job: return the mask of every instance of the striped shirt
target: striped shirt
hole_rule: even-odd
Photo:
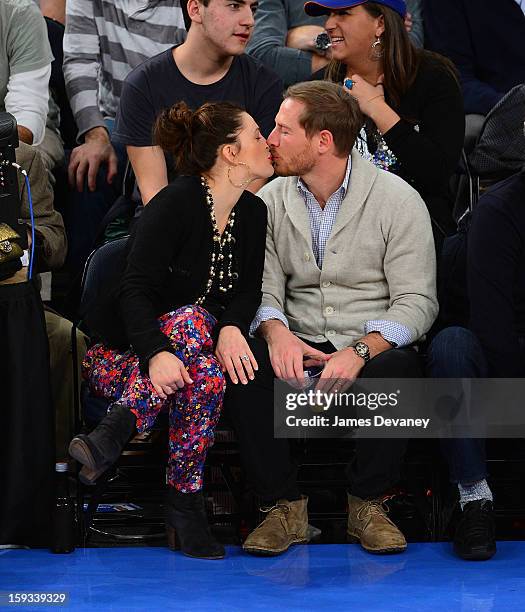
[[[64,58],[63,69],[68,96],[79,131],[78,138],[94,127],[103,126],[106,118],[115,119],[123,82],[131,70],[146,60],[185,40],[186,34],[180,0],[68,0],[66,6],[66,27],[64,39]]]
[[[336,218],[347,192],[351,174],[351,157],[349,157],[345,176],[341,185],[328,199],[323,209],[305,183],[298,177],[297,188],[305,203],[308,212],[312,241],[312,248],[318,267],[322,269],[326,244],[330,236]],[[385,320],[369,320],[364,323],[363,331],[365,335],[374,332],[379,332],[385,340],[400,348],[411,343],[412,339],[411,331],[405,326],[396,322]],[[266,306],[260,306],[250,327],[250,334],[254,334],[262,322],[272,319],[280,320],[285,326],[289,327],[286,315],[274,307]]]

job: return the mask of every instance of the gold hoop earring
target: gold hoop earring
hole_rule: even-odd
[[[377,60],[381,59],[383,57],[384,53],[383,45],[382,41],[380,37],[376,37],[376,40],[371,46],[372,51],[371,52],[372,59]]]
[[[231,176],[232,169],[240,166],[244,166],[249,176],[251,173],[250,168],[248,164],[244,162],[237,162],[236,164],[228,167],[227,175],[230,183],[235,187],[240,189],[244,189],[251,183],[253,179],[249,177],[244,181],[239,184],[234,183]]]

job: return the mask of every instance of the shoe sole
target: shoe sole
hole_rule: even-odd
[[[299,539],[301,540],[296,540],[290,543],[288,546],[278,550],[273,549],[265,549],[253,547],[247,547],[243,546],[243,550],[248,553],[257,556],[264,556],[266,557],[277,556],[287,551],[291,546],[298,545],[307,544],[309,539]]]
[[[99,469],[88,446],[85,441],[75,436],[70,443],[68,450],[70,456],[90,470],[94,470]]]
[[[198,556],[192,555],[182,551],[179,552],[182,552],[184,556],[195,559],[212,560],[217,560],[224,559],[226,555],[225,554],[218,556]],[[172,550],[174,549],[169,549]]]
[[[372,549],[367,547],[363,545],[359,537],[354,535],[347,532],[347,539],[349,543],[355,543],[359,544],[365,551],[371,554],[383,555],[392,554],[398,554],[403,552],[407,549],[407,545],[402,546],[398,547],[393,547],[381,549]]]
[[[490,549],[484,549],[478,550],[474,552],[468,553],[461,553],[456,546],[454,550],[457,556],[465,560],[470,561],[485,561],[491,559],[495,554],[497,550],[495,547]]]
[[[79,473],[79,478],[82,483],[91,486],[95,484],[97,479],[108,469],[109,465],[98,466],[95,462],[88,445],[80,438],[73,438],[69,446],[68,451],[70,456],[83,465],[83,466]]]
[[[180,552],[188,557],[197,559],[214,560],[224,559],[227,553],[225,552],[219,555],[201,556],[192,555],[186,552],[182,551],[176,532],[174,528],[167,524],[166,525],[166,532],[168,543],[168,547],[170,551],[175,552]]]

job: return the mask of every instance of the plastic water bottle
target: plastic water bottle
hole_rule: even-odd
[[[68,464],[65,462],[57,462],[55,465],[55,501],[53,511],[53,533],[52,552],[57,553],[72,553],[75,549],[75,522],[73,505],[69,495],[68,476]]]

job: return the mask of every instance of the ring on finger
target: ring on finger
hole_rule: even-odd
[[[356,84],[356,82],[350,78],[346,78],[343,82],[344,85],[347,89],[352,90],[352,89]]]
[[[240,359],[244,361],[249,361],[249,355],[245,354],[240,356]]]

